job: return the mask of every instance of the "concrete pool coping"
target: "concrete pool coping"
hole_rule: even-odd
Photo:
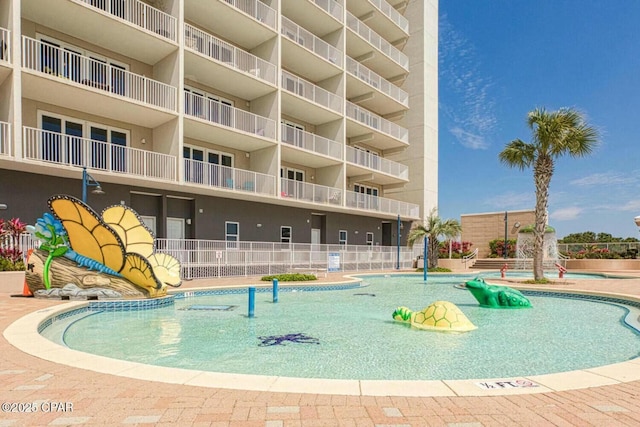
[[[574,371],[533,376],[463,380],[403,381],[314,379],[220,373],[154,366],[108,358],[73,350],[50,341],[38,333],[38,327],[48,319],[61,313],[88,306],[88,301],[66,302],[63,306],[43,308],[20,318],[6,328],[3,335],[8,342],[23,352],[45,360],[80,369],[135,379],[213,388],[273,392],[305,393],[339,395],[432,397],[443,396],[487,396],[510,395],[564,391],[618,384],[640,380],[640,358],[605,366]],[[634,301],[640,301],[637,297],[627,294],[566,289],[561,292],[599,296],[609,296]],[[549,290],[549,287],[521,286],[513,282],[514,287],[536,290]],[[364,274],[343,277],[352,282],[354,277],[363,278]],[[325,284],[346,283],[344,280]],[[550,288],[555,292],[560,292],[558,288]],[[188,287],[190,291],[201,288]],[[207,285],[206,289],[218,288]]]

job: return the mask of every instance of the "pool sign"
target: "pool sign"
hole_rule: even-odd
[[[328,256],[328,262],[327,271],[330,272],[335,272],[340,271],[340,253],[334,253],[329,253]]]
[[[474,383],[479,387],[486,390],[495,389],[503,389],[522,388],[539,387],[539,385],[531,381],[525,380],[505,380],[503,381],[490,381],[480,382]]]

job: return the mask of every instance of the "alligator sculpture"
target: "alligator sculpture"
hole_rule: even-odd
[[[481,307],[494,308],[531,308],[532,306],[529,300],[519,291],[509,287],[488,284],[481,278],[474,278],[476,279],[465,282],[466,287],[476,299],[479,303]]]

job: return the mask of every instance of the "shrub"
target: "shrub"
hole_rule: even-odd
[[[25,266],[23,262],[23,253],[19,246],[20,242],[20,235],[26,231],[26,224],[22,223],[18,218],[14,218],[8,221],[0,218],[0,271],[17,271],[24,270]]]
[[[451,241],[451,257],[456,259],[461,258],[470,254],[471,252],[471,246],[473,246],[473,243],[464,241],[465,242]],[[449,258],[449,241],[445,241],[440,243],[439,248],[439,258]]]
[[[283,274],[264,276],[260,279],[263,281],[271,281],[275,279],[279,281],[285,282],[290,281],[308,281],[317,280],[316,276],[312,274],[292,273],[286,273],[288,274]]]
[[[504,257],[504,239],[496,239],[489,242],[490,252],[489,258],[500,258]],[[507,258],[516,258],[517,239],[507,239]]]
[[[453,271],[449,269],[442,267],[431,267],[433,268],[428,268],[428,272],[447,273]],[[419,268],[415,271],[422,272],[424,271],[423,268]]]

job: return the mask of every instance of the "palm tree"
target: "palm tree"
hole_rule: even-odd
[[[431,268],[437,266],[439,253],[439,237],[441,236],[447,239],[453,238],[460,234],[461,227],[457,220],[452,219],[442,220],[437,214],[437,208],[433,208],[423,224],[415,222],[412,226],[407,238],[407,245],[412,246],[418,241],[424,238],[428,238],[428,256],[426,268]]]
[[[566,155],[576,158],[588,155],[598,143],[598,131],[587,124],[580,112],[570,108],[563,108],[557,111],[549,112],[542,108],[538,108],[528,113],[527,123],[532,132],[532,141],[527,143],[517,139],[510,142],[499,155],[499,160],[504,164],[510,167],[516,167],[521,170],[533,166],[533,175],[536,191],[533,270],[535,280],[544,280],[543,261],[543,240],[547,222],[547,213],[549,186],[554,170],[554,163],[556,158]]]

